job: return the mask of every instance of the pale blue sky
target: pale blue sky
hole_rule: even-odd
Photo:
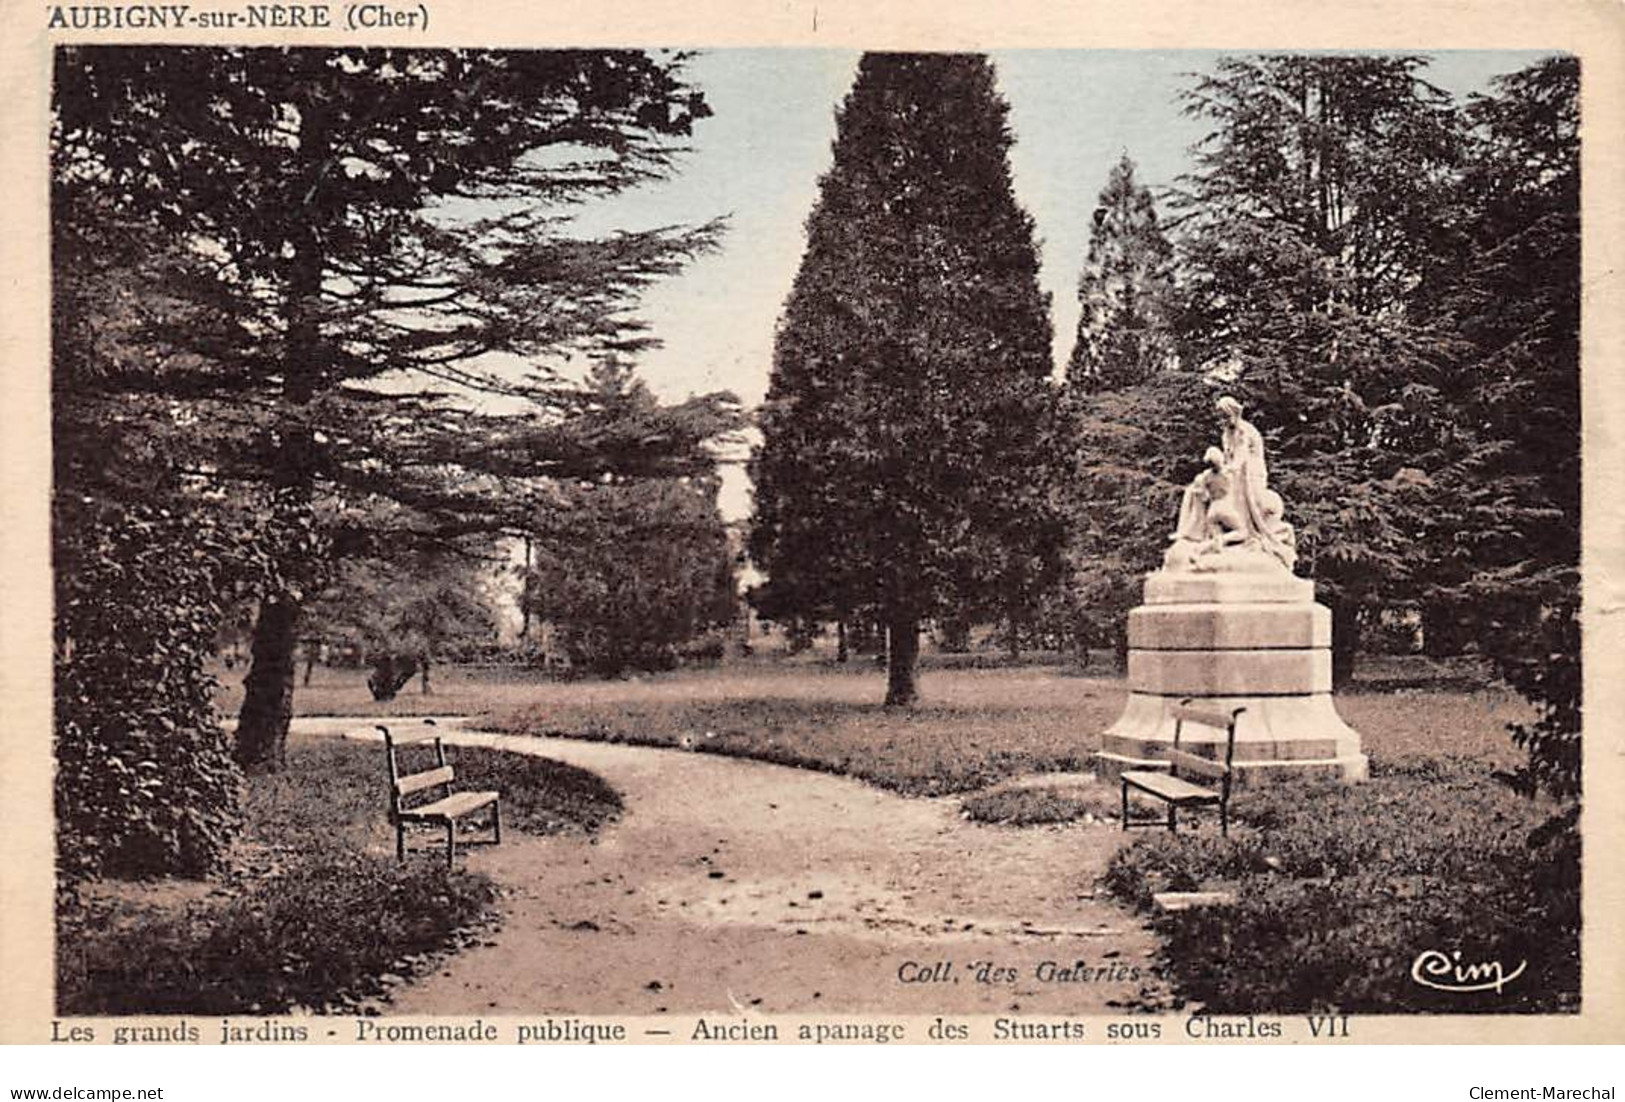
[[[763,398],[769,376],[774,328],[799,262],[818,179],[829,166],[835,112],[851,84],[859,54],[854,50],[754,49],[709,51],[693,59],[688,70],[716,114],[696,125],[691,148],[674,177],[591,207],[580,222],[595,231],[699,222],[727,214],[731,224],[720,250],[648,292],[642,312],[665,345],[646,355],[639,369],[658,394],[673,399],[720,388],[735,391],[750,406]],[[1051,294],[1057,364],[1069,355],[1078,312],[1075,295],[1094,202],[1112,164],[1124,150],[1138,163],[1141,180],[1155,187],[1169,184],[1189,166],[1188,151],[1206,127],[1181,115],[1176,96],[1191,80],[1184,74],[1208,70],[1220,52],[1020,50],[991,54],[1016,140],[1011,156],[1017,199],[1033,217],[1041,243],[1042,287]],[[1457,96],[1485,89],[1490,77],[1519,69],[1541,55],[1537,52],[1448,51],[1435,54],[1428,79]],[[748,493],[737,469],[728,477],[723,510],[732,518],[748,513]]]

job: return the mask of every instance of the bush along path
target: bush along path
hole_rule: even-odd
[[[244,833],[217,874],[207,880],[134,882],[109,879],[78,883],[58,899],[58,1004],[62,1014],[176,1013],[277,1014],[298,1010],[365,1011],[409,977],[432,970],[450,952],[484,938],[500,907],[497,884],[462,865],[450,871],[440,859],[395,861],[393,834],[383,816],[385,787],[381,748],[333,739],[299,737],[290,742],[287,770],[251,780],[244,810]],[[458,773],[473,785],[511,793],[503,811],[511,836],[589,835],[620,814],[620,797],[597,776],[544,757],[465,749],[458,754]]]
[[[1170,912],[1154,919],[1180,995],[1216,1013],[1553,1013],[1579,1010],[1579,853],[1571,835],[1545,826],[1564,805],[1517,795],[1478,762],[1436,758],[1372,762],[1372,780],[1356,787],[1307,781],[1243,793],[1232,808],[1242,827],[1230,837],[1147,834],[1112,858],[1105,887],[1149,914],[1155,893],[1219,888],[1234,892],[1234,906]],[[1453,981],[1425,969],[1444,960],[1496,969],[1471,982]]]
[[[1075,824],[1018,832],[963,820],[957,799],[906,799],[848,778],[691,752],[478,732],[441,720],[448,743],[542,755],[599,774],[622,795],[627,813],[594,837],[521,838],[469,852],[467,864],[506,889],[503,928],[423,980],[395,989],[389,1011],[398,1014],[512,1014],[550,1012],[613,1014],[801,1012],[1097,1014],[1166,1004],[1166,990],[1153,971],[1157,942],[1138,918],[1095,888],[1121,838],[1110,826]],[[352,720],[296,720],[298,731],[337,734],[366,728]]]

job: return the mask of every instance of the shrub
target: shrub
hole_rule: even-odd
[[[54,728],[57,769],[55,789],[59,878],[68,883],[87,875],[201,875],[218,865],[238,826],[242,778],[212,707],[216,684],[208,670],[226,605],[294,584],[288,572],[301,572],[320,558],[321,544],[308,509],[292,499],[276,497],[223,503],[174,492],[135,504],[109,491],[93,496],[58,490],[53,499],[53,544],[55,585]]]
[[[1240,844],[1236,838],[1227,839],[1207,834],[1173,834],[1160,832],[1143,836],[1135,843],[1115,853],[1103,877],[1103,883],[1112,894],[1141,910],[1151,910],[1154,895],[1164,892],[1196,891],[1206,883],[1232,881],[1269,867],[1256,849]]]
[[[198,876],[216,864],[238,827],[241,778],[213,710],[214,679],[205,671],[220,614],[209,532],[166,510],[59,498],[56,517],[55,792],[60,870],[66,880],[105,871],[129,876],[170,872]]]
[[[674,669],[687,647],[697,645],[709,630],[731,624],[736,616],[734,551],[716,502],[720,482],[712,473],[678,477],[611,479],[558,487],[561,508],[548,507],[533,535],[535,552],[525,592],[532,614],[552,625],[552,640],[567,659],[572,675],[606,677]],[[596,409],[587,415],[587,437],[635,432],[637,439],[658,439],[676,429],[678,440],[693,432],[696,446],[715,426],[680,423],[695,416],[698,406],[664,407],[623,367],[606,363],[593,372]]]
[[[59,916],[58,1011],[65,1014],[177,1013],[276,1014],[299,1008],[316,1009],[378,992],[383,973],[412,970],[402,959],[444,948],[455,931],[473,921],[496,897],[489,879],[431,861],[394,862],[393,858],[327,847],[298,861],[220,907],[198,902],[179,914],[139,920],[136,953],[131,939],[108,929],[109,911],[93,905]]]
[[[1516,646],[1509,646],[1497,655],[1498,666],[1507,681],[1538,708],[1534,723],[1512,725],[1513,741],[1529,754],[1527,767],[1518,775],[1518,782],[1525,790],[1543,790],[1562,798],[1579,796],[1582,785],[1582,736],[1581,713],[1582,679],[1580,627],[1576,585],[1536,618],[1536,624],[1524,633]]]
[[[1210,835],[1150,835],[1116,854],[1104,879],[1110,892],[1146,910],[1156,892],[1226,884],[1237,893],[1235,905],[1159,915],[1154,921],[1181,994],[1215,1013],[1376,1012],[1544,1012],[1576,1009],[1578,1002],[1579,853],[1574,833],[1539,827],[1552,809],[1515,794],[1479,769],[1448,761],[1375,766],[1372,782],[1357,786],[1299,783],[1246,792],[1236,799],[1235,814],[1248,828],[1227,840]],[[1419,953],[1462,951],[1464,962],[1500,961],[1508,971],[1527,961],[1526,972],[1500,992],[1440,992],[1415,983],[1410,970]]]

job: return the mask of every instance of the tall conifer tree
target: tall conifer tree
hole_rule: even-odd
[[[1062,525],[1048,502],[1055,412],[1048,303],[1037,282],[1038,261],[1030,219],[1015,203],[1007,157],[1012,140],[992,67],[983,55],[869,55],[861,60],[855,83],[839,114],[833,161],[808,224],[808,244],[778,332],[771,386],[762,417],[763,442],[753,460],[757,508],[750,541],[751,555],[770,577],[761,604],[779,614],[847,620],[864,617],[886,624],[890,640],[887,704],[908,705],[916,699],[915,670],[921,621],[946,613],[1019,616],[1057,571]]]
[[[1076,340],[1067,371],[1068,383],[1085,391],[1133,384],[1174,363],[1169,314],[1172,294],[1173,249],[1161,227],[1150,190],[1135,179],[1135,164],[1125,153],[1112,169],[1097,200],[1091,237],[1079,286],[1080,316]]]
[[[1057,591],[1057,608],[1084,645],[1110,643],[1120,651],[1126,649],[1126,615],[1137,601],[1140,575],[1156,566],[1189,460],[1173,450],[1183,445],[1200,451],[1189,413],[1205,403],[1188,374],[1180,377],[1173,331],[1174,251],[1160,224],[1150,190],[1135,179],[1135,163],[1124,153],[1099,193],[1079,287],[1080,319],[1066,375],[1071,471],[1061,496],[1069,513],[1068,584]],[[1200,429],[1210,428],[1210,419],[1199,416]]]
[[[1430,564],[1426,609],[1439,609],[1463,638],[1493,658],[1503,676],[1539,708],[1534,722],[1515,728],[1516,738],[1531,751],[1524,781],[1566,797],[1580,793],[1581,739],[1580,565],[1581,543],[1580,349],[1581,277],[1579,62],[1571,56],[1554,56],[1494,81],[1489,95],[1473,96],[1466,113],[1472,128],[1458,206],[1461,247],[1418,294],[1436,324],[1456,337],[1447,397],[1455,414],[1437,447],[1450,460],[1436,476],[1450,506],[1431,515],[1425,532]]]

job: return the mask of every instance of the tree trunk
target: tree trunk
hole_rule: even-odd
[[[1348,602],[1330,601],[1333,618],[1332,649],[1332,674],[1334,690],[1344,688],[1352,681],[1360,638],[1360,631],[1356,606]]]
[[[791,656],[802,654],[811,647],[818,630],[817,623],[795,616],[787,627],[788,645],[788,652]]]
[[[246,769],[267,772],[279,771],[286,761],[286,740],[292,712],[298,603],[289,595],[283,594],[262,600],[256,622],[251,649],[251,666],[245,681],[245,697],[240,713],[235,748],[237,762]]]
[[[837,633],[837,648],[836,659],[837,663],[847,663],[849,659],[849,649],[846,622],[843,618],[836,621]]]
[[[433,695],[430,680],[430,670],[431,664],[429,656],[426,652],[418,657],[421,664],[420,673],[420,689],[421,695]]]
[[[306,688],[310,685],[317,656],[316,648],[307,643],[303,653],[304,665],[302,684]]]
[[[1006,646],[1007,654],[1012,662],[1019,662],[1022,656],[1020,629],[1020,619],[1014,614],[1010,614],[1007,618],[1007,629]]]
[[[301,517],[307,514],[314,490],[317,469],[315,433],[303,414],[326,375],[327,365],[320,327],[323,259],[317,216],[322,181],[329,169],[331,139],[320,104],[308,98],[300,104],[299,142],[303,195],[310,217],[297,223],[297,234],[284,244],[291,248],[288,285],[288,330],[283,360],[283,413],[273,486],[288,495],[284,508]],[[284,765],[295,675],[295,649],[300,601],[285,589],[263,601],[255,628],[250,669],[234,753],[245,770],[277,771]],[[282,563],[285,574],[298,574],[295,563]]]
[[[523,541],[524,555],[524,568],[521,599],[522,625],[520,639],[521,645],[529,642],[531,632],[532,612],[532,594],[533,544],[531,536],[526,534]]]
[[[373,659],[373,670],[368,679],[368,687],[376,701],[394,700],[400,689],[417,673],[417,660],[411,656],[383,653]]]
[[[912,707],[918,700],[916,673],[919,650],[919,624],[917,618],[897,614],[888,623],[888,685],[885,703],[887,707]]]

